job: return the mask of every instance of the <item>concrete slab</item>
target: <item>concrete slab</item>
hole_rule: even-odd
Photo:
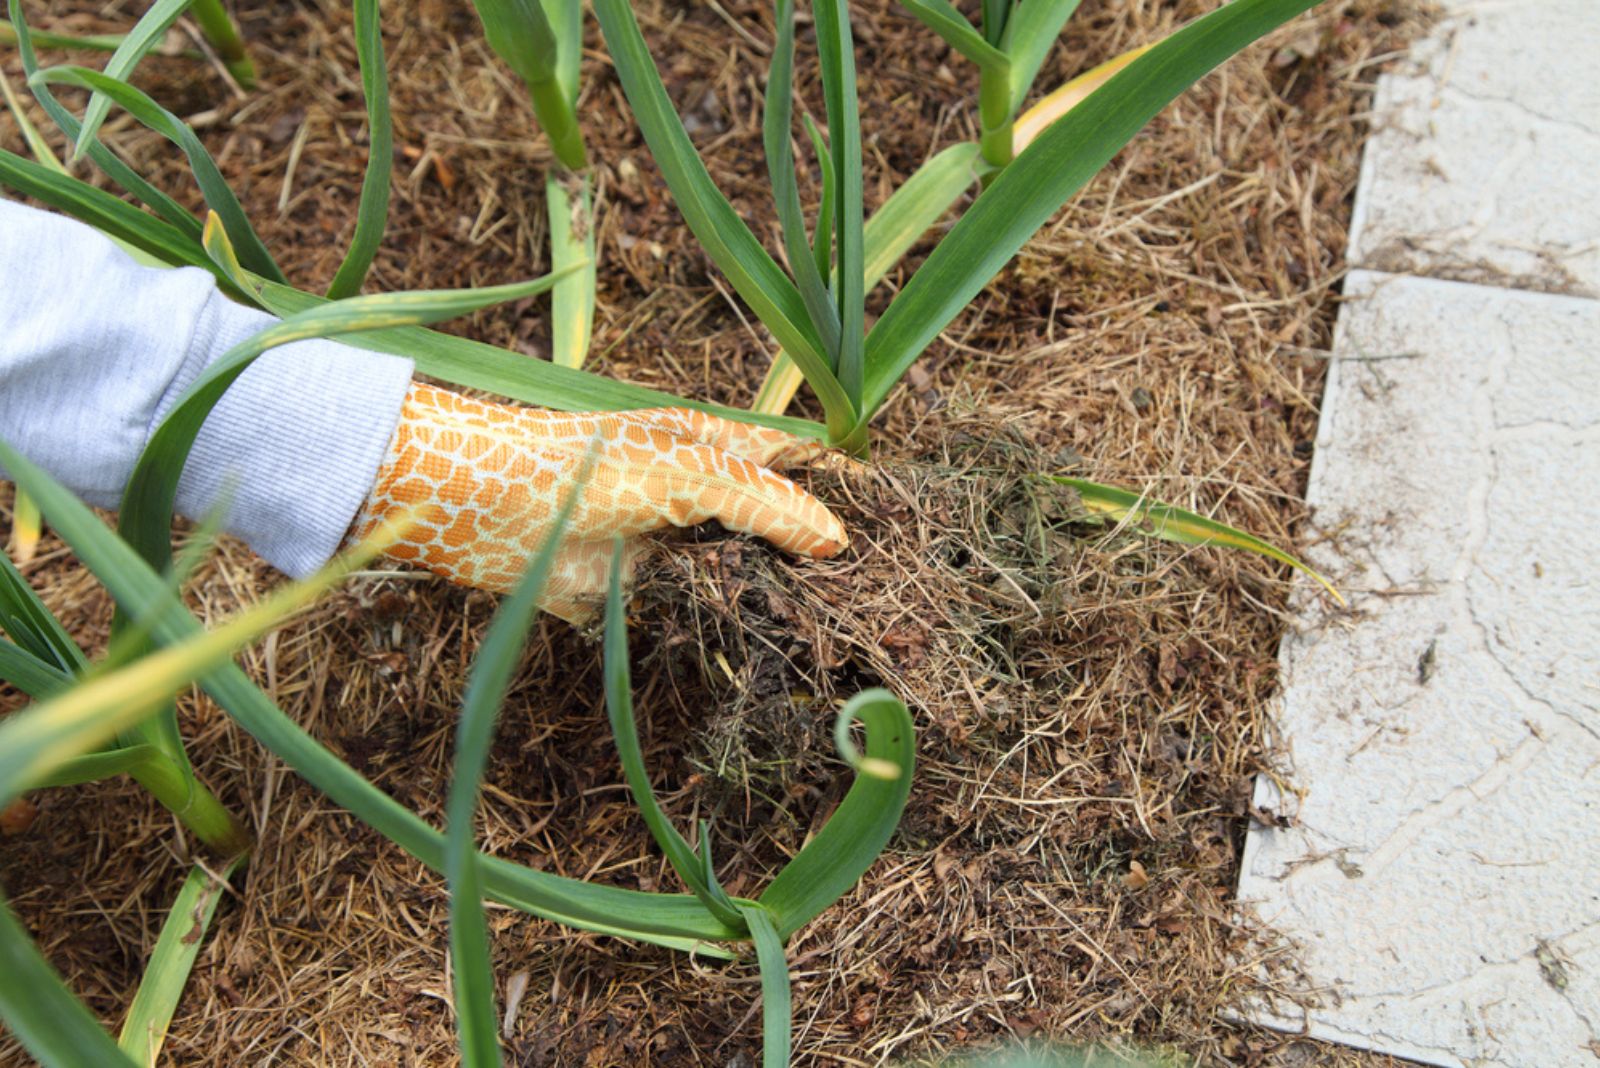
[[[1374,101],[1375,133],[1365,152],[1349,261],[1359,267],[1573,295],[1600,296],[1600,215],[1591,177],[1600,172],[1600,5],[1591,0],[1445,0],[1449,15],[1432,37],[1414,50],[1409,68],[1384,75]]]
[[[1252,830],[1244,857],[1239,900],[1298,943],[1299,988],[1322,991],[1311,1009],[1261,1007],[1258,1020],[1440,1065],[1594,1068],[1600,1061],[1600,599],[1594,533],[1600,514],[1600,302],[1356,271],[1348,281],[1308,493],[1315,518],[1311,562],[1334,577],[1352,600],[1349,614],[1306,598],[1303,628],[1285,641],[1282,728],[1291,765],[1257,784],[1256,804],[1293,820],[1291,827]]]

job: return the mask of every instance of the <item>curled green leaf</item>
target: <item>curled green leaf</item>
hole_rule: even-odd
[[[915,760],[915,733],[907,707],[885,689],[871,689],[854,696],[841,710],[835,736],[837,742],[858,719],[866,729],[867,748],[863,755],[846,737],[840,751],[854,763],[859,773],[834,814],[812,840],[785,866],[759,899],[775,920],[779,934],[786,938],[846,893],[880,854],[894,832],[909,795]]]

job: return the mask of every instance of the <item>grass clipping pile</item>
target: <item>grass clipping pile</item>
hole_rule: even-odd
[[[885,684],[906,699],[919,719],[919,775],[894,847],[856,894],[810,926],[795,953],[810,965],[798,986],[814,1049],[848,1063],[995,1038],[1146,1035],[1195,1051],[1195,1031],[1251,977],[1229,906],[1247,782],[1263,752],[1260,712],[1272,684],[1272,620],[1242,621],[1215,589],[1231,583],[1261,594],[1266,583],[1246,569],[1214,568],[1089,524],[1074,492],[1047,479],[1037,449],[1017,440],[984,441],[957,434],[942,457],[814,479],[851,528],[855,550],[841,561],[796,568],[767,548],[729,539],[661,557],[639,600],[636,629],[662,691],[678,689],[684,719],[711,692],[710,710],[682,741],[698,799],[721,825],[754,827],[765,867],[796,851],[840,797],[843,785],[828,737],[833,703],[866,685]]]
[[[1136,487],[1287,545],[1294,544],[1371,77],[1417,27],[1415,5],[1392,0],[1330,3],[1209,77],[1137,138],[935,344],[887,407],[872,468],[807,476],[852,531],[852,550],[833,562],[798,562],[711,529],[668,538],[643,572],[632,611],[635,688],[647,757],[665,807],[681,828],[709,817],[728,890],[753,894],[826,818],[848,784],[829,737],[834,700],[881,682],[905,699],[919,719],[919,771],[900,832],[857,888],[791,943],[798,1063],[846,1065],[931,1057],[1028,1038],[1151,1044],[1211,1064],[1388,1062],[1224,1024],[1221,1015],[1291,951],[1241,923],[1231,904],[1253,773],[1265,765],[1286,574],[1266,561],[1084,526],[1072,496],[1040,476],[1063,472]],[[196,765],[259,836],[242,888],[223,905],[166,1045],[173,1064],[452,1064],[445,884],[301,783],[201,696],[182,705]],[[544,268],[539,176],[549,161],[519,86],[492,60],[466,8],[428,1],[387,35],[399,151],[404,159],[375,288],[438,288],[532,276]],[[241,658],[281,706],[379,786],[438,825],[464,675],[495,601],[423,579],[359,580]],[[336,265],[361,177],[362,110],[347,9],[334,5],[242,9],[270,93],[229,98],[207,69],[156,59],[147,88],[198,123],[264,235],[302,284],[325,282]],[[489,913],[511,1062],[520,1065],[749,1065],[759,1061],[759,983],[753,965],[720,966],[495,910]],[[587,62],[584,115],[600,182],[597,368],[644,383],[746,404],[771,355],[683,231],[603,63]],[[551,871],[643,889],[678,889],[628,798],[605,725],[596,646],[548,619],[536,632],[502,723],[485,791],[484,848]],[[0,842],[0,876],[20,915],[75,988],[107,1022],[120,1019],[185,866],[183,834],[139,788],[114,781],[35,795],[39,817]],[[758,68],[773,34],[761,4],[644,5],[639,16],[696,136],[715,143],[711,172],[745,215],[777,234],[761,189]],[[949,139],[973,136],[973,73],[901,11],[857,8],[869,174],[903,177]],[[1170,30],[1208,6],[1086,2],[1041,84],[1050,85]],[[28,575],[89,649],[103,649],[110,603],[50,540]],[[227,543],[192,579],[190,602],[214,622],[279,579],[237,544]],[[543,307],[524,302],[449,327],[539,355]],[[103,136],[193,203],[162,142],[117,118]],[[820,115],[814,76],[800,71],[799,89]],[[17,130],[0,114],[0,143],[21,151]],[[24,1059],[0,1034],[0,1064]],[[52,28],[114,29],[74,17]],[[893,187],[868,181],[869,208]]]

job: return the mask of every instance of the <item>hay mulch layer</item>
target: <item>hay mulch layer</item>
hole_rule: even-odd
[[[1066,472],[1142,490],[1294,546],[1372,78],[1422,24],[1413,0],[1331,2],[1246,53],[1167,110],[1044,230],[915,367],[878,422],[873,468],[808,476],[853,531],[852,550],[833,562],[802,563],[713,529],[663,538],[634,595],[632,653],[646,757],[678,825],[711,817],[729,890],[753,894],[821,823],[848,784],[829,737],[835,700],[880,683],[902,695],[918,719],[920,764],[903,826],[858,888],[791,941],[797,1063],[824,1065],[931,1059],[1029,1038],[1153,1048],[1207,1065],[1377,1065],[1388,1060],[1227,1023],[1228,1009],[1292,973],[1293,951],[1232,904],[1253,775],[1271,759],[1270,711],[1289,575],[1254,557],[1173,546],[1083,525],[1073,499],[1042,476]],[[198,695],[182,703],[184,728],[203,776],[259,836],[249,868],[220,912],[166,1044],[174,1065],[454,1063],[444,882],[320,796]],[[467,5],[424,0],[387,11],[398,166],[390,228],[371,289],[454,287],[530,277],[545,269],[541,177],[549,161],[522,90],[490,56]],[[360,771],[430,822],[441,823],[457,703],[495,599],[412,576],[358,580],[240,658],[283,708]],[[157,58],[141,77],[149,92],[198,126],[291,277],[310,289],[327,283],[349,237],[366,149],[349,10],[335,3],[247,2],[240,15],[261,67],[262,89],[239,95],[205,64]],[[591,25],[582,108],[599,185],[600,306],[593,366],[607,374],[737,404],[751,400],[772,353],[684,230],[639,139]],[[527,980],[506,1046],[516,1065],[749,1065],[759,1062],[757,972],[577,932],[500,908],[489,913],[501,987]],[[485,797],[485,848],[550,871],[642,889],[677,888],[628,799],[604,722],[596,643],[551,619],[538,625],[502,720]],[[109,1026],[119,1022],[195,844],[135,785],[110,782],[37,794],[33,825],[0,841],[0,881],[50,958]],[[722,187],[768,239],[778,233],[761,166],[759,110],[771,15],[761,3],[645,3],[638,10],[672,91]],[[973,71],[892,4],[857,9],[870,208],[943,144],[975,134]],[[1209,4],[1090,0],[1039,80],[1045,88],[1200,14]],[[88,649],[103,650],[111,604],[56,540],[27,573]],[[225,542],[190,583],[195,610],[217,622],[282,579],[239,545]],[[539,357],[547,334],[542,303],[486,311],[448,328]],[[117,117],[104,136],[187,204],[199,201],[167,145]],[[33,13],[44,27],[105,32],[132,21],[133,4],[82,12],[59,0]],[[799,90],[820,117],[814,66],[802,67]],[[0,114],[0,145],[22,152],[17,127]],[[0,1063],[26,1063],[14,1041],[0,1034]],[[904,269],[872,298],[878,311]]]

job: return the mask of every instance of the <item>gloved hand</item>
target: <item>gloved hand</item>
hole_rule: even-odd
[[[733,530],[760,535],[786,551],[815,558],[831,557],[848,545],[842,525],[819,501],[769,467],[797,465],[821,454],[821,447],[780,431],[735,422],[683,408],[572,414],[494,404],[414,381],[373,490],[357,516],[351,537],[361,539],[395,513],[419,508],[416,527],[384,555],[421,566],[456,583],[501,592],[513,589],[530,557],[543,542],[597,435],[600,449],[563,541],[540,607],[576,624],[591,618],[607,586],[613,534],[625,537],[625,566],[630,568],[643,547],[639,535],[668,525],[689,526],[714,518]]]

